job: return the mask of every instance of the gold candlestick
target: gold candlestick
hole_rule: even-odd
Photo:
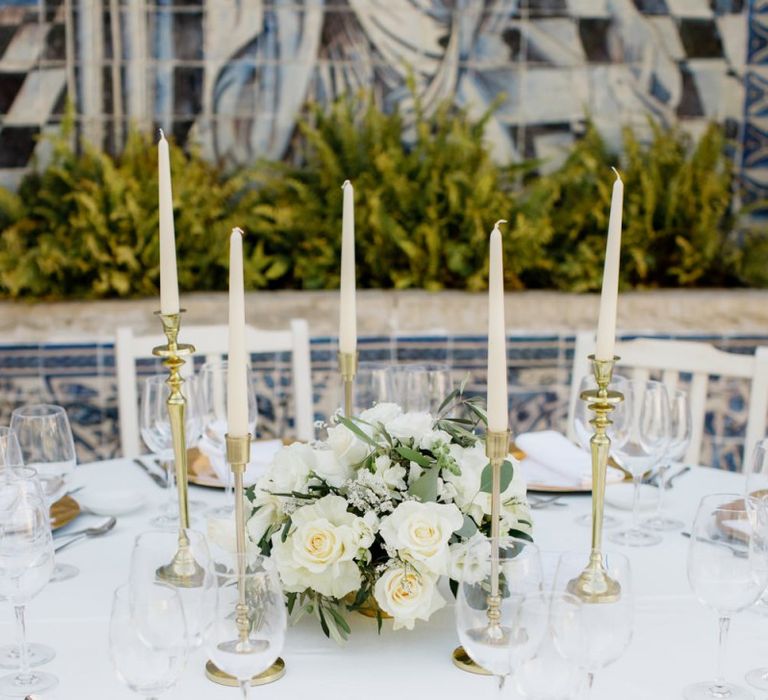
[[[250,449],[251,435],[233,436],[226,434],[226,454],[234,479],[236,545],[236,562],[238,581],[238,602],[235,613],[235,621],[238,632],[238,639],[227,643],[240,650],[249,643],[248,638],[250,625],[246,600],[245,575],[247,568],[245,505],[243,478],[247,464],[250,460]],[[279,657],[267,670],[252,678],[250,682],[251,686],[264,685],[280,679],[285,674],[285,662]],[[224,672],[210,660],[206,664],[206,676],[212,681],[222,685],[238,686],[239,682],[236,678]]]
[[[568,591],[588,603],[606,603],[618,601],[621,594],[620,584],[609,576],[605,568],[601,551],[606,473],[611,441],[606,432],[612,422],[608,416],[624,398],[620,392],[607,390],[612,378],[614,365],[619,358],[615,357],[611,360],[597,360],[594,355],[589,355],[598,389],[583,391],[580,399],[589,403],[589,409],[594,413],[594,417],[590,422],[595,431],[590,440],[592,463],[592,543],[589,561],[581,574],[568,583]]]
[[[153,355],[163,358],[163,363],[170,373],[166,382],[170,390],[167,405],[172,439],[179,506],[179,525],[178,548],[170,563],[157,569],[157,574],[160,579],[178,587],[197,587],[203,583],[204,572],[194,559],[186,532],[189,527],[187,470],[187,456],[185,434],[185,412],[186,400],[181,390],[183,379],[179,370],[185,363],[184,357],[192,354],[195,349],[191,344],[178,344],[178,337],[183,309],[175,314],[166,314],[155,312],[161,321],[167,344],[155,347],[152,351]]]
[[[338,352],[339,365],[344,389],[344,412],[346,417],[352,417],[354,408],[353,403],[353,391],[354,381],[357,371],[358,353]]]
[[[507,643],[507,631],[501,624],[501,597],[499,593],[499,562],[501,475],[501,468],[509,450],[509,431],[489,431],[486,435],[486,454],[490,462],[492,471],[491,506],[491,589],[487,599],[487,608],[488,625],[482,633],[490,644],[496,643],[503,645]],[[483,675],[492,675],[472,660],[461,645],[452,652],[453,663],[462,670]]]

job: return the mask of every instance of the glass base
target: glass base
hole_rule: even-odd
[[[33,667],[39,666],[47,663],[51,661],[55,658],[55,651],[50,647],[40,644],[27,644],[27,654],[29,665]],[[15,669],[19,668],[19,654],[18,647],[14,645],[5,645],[0,647],[0,668],[11,669]]]
[[[234,505],[224,505],[212,508],[206,511],[206,518],[229,519],[233,519],[235,510]]]
[[[745,676],[745,679],[749,685],[760,690],[768,691],[768,668],[760,668],[749,671]]]
[[[690,685],[683,689],[683,697],[687,700],[754,700],[754,695],[745,688],[733,684],[727,683],[719,684],[714,681],[702,682]]]
[[[655,531],[662,531],[664,532],[682,530],[686,525],[683,521],[661,515],[657,516],[654,516],[641,522],[642,526]]]
[[[649,546],[659,544],[662,540],[661,535],[633,528],[609,534],[608,539],[612,542],[622,545],[629,546]]]
[[[17,674],[9,675],[0,678],[0,695],[4,695],[12,697],[25,697],[34,693],[41,693],[50,690],[58,685],[58,678],[52,674],[33,671],[23,677]]]
[[[49,581],[53,583],[66,581],[75,577],[79,574],[79,569],[72,565],[56,563],[53,570]]]
[[[620,519],[608,514],[604,514],[603,519],[603,529],[609,529],[614,528],[620,525],[621,521]],[[574,522],[580,526],[590,527],[592,523],[592,518],[591,514],[584,514],[576,518]]]

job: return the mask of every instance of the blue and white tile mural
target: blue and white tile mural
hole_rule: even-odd
[[[504,98],[487,131],[498,159],[506,161],[535,156],[555,164],[590,116],[614,144],[624,123],[646,130],[646,114],[666,124],[679,122],[696,134],[710,118],[723,122],[742,146],[738,161],[749,200],[768,193],[768,1],[757,0],[0,0],[0,170],[3,182],[13,183],[34,156],[37,135],[56,126],[68,96],[74,100],[81,135],[110,149],[120,149],[128,122],[143,128],[161,126],[181,140],[195,139],[209,156],[244,163],[259,155],[279,158],[287,152],[299,111],[307,100],[325,101],[350,90],[372,88],[383,107],[408,109],[407,75],[413,70],[422,102],[431,107],[448,98],[480,115],[502,93]]]

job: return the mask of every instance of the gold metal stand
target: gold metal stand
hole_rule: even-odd
[[[226,434],[226,456],[234,476],[235,517],[236,539],[236,562],[238,578],[238,602],[235,613],[235,621],[238,631],[238,639],[226,643],[239,652],[250,646],[248,608],[246,601],[245,576],[247,565],[246,541],[245,503],[243,477],[247,465],[250,460],[250,449],[251,435],[233,436]],[[251,686],[268,684],[281,678],[285,672],[285,662],[279,657],[269,669],[251,679]],[[206,663],[206,676],[212,681],[222,685],[239,686],[238,680],[220,669],[210,660]]]
[[[594,413],[594,417],[590,422],[595,431],[590,441],[592,460],[592,543],[589,561],[582,573],[568,583],[568,591],[588,603],[608,603],[617,601],[621,594],[620,584],[609,576],[605,569],[601,550],[606,474],[610,445],[607,429],[611,424],[609,415],[624,398],[620,392],[608,390],[615,364],[619,358],[615,357],[611,360],[597,360],[594,355],[589,355],[598,389],[583,391],[580,398],[589,403],[589,409]]]
[[[486,454],[490,462],[492,471],[491,509],[491,590],[487,599],[488,607],[487,611],[488,625],[476,634],[482,635],[488,643],[503,645],[508,644],[508,630],[501,625],[501,597],[499,593],[499,583],[500,495],[501,468],[509,450],[509,431],[489,431],[486,435]],[[452,660],[455,666],[464,671],[484,675],[492,675],[473,661],[461,646],[452,651]]]
[[[340,371],[343,383],[344,391],[344,412],[346,417],[352,417],[354,408],[353,403],[353,390],[354,382],[357,371],[358,353],[339,352],[338,356]]]
[[[161,321],[168,344],[155,347],[152,352],[155,356],[163,358],[163,363],[170,373],[166,382],[170,390],[167,403],[172,439],[179,506],[179,524],[178,549],[170,563],[157,569],[158,578],[178,587],[199,587],[204,579],[204,572],[194,559],[186,532],[189,526],[187,470],[187,456],[185,434],[185,411],[186,401],[181,389],[183,382],[180,369],[185,362],[184,357],[192,354],[195,349],[191,344],[178,344],[178,337],[183,309],[176,314],[164,314],[156,312]]]

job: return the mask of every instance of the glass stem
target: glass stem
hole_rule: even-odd
[[[246,680],[240,680],[240,687],[242,695],[242,700],[248,700],[250,681],[250,679]]]
[[[17,634],[18,653],[19,659],[19,672],[18,677],[21,679],[28,679],[30,675],[30,669],[26,639],[25,609],[25,605],[16,605],[14,608],[15,614]]]
[[[504,687],[507,676],[505,675],[500,675],[497,677],[498,681],[498,697],[504,697]]]
[[[175,487],[175,472],[173,460],[165,460],[161,462],[162,467],[166,470],[168,501],[168,509],[169,517],[174,511],[174,507],[177,500],[177,493]]]
[[[593,687],[595,674],[592,672],[587,673],[587,681],[585,695],[585,700],[589,700],[592,694],[592,689]]]
[[[633,496],[632,519],[631,529],[635,530],[639,529],[639,504],[640,488],[642,477],[642,475],[633,475]]]
[[[730,617],[722,615],[719,619],[718,648],[717,661],[717,672],[715,684],[715,688],[719,690],[723,688],[725,684],[725,669],[724,671],[728,632],[730,624]]]

